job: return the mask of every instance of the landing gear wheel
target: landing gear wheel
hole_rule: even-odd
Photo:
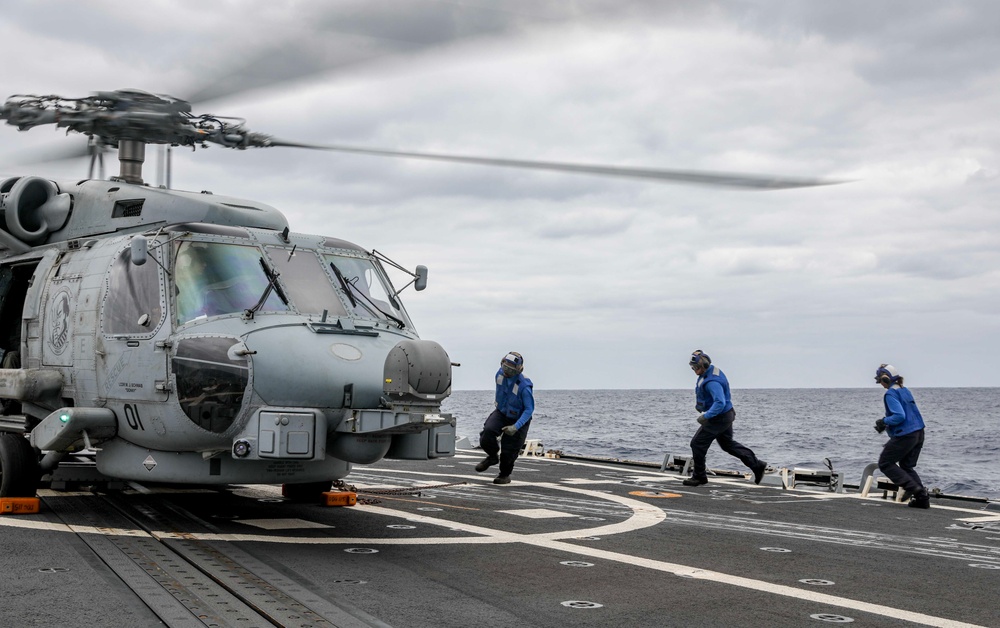
[[[282,495],[292,501],[302,502],[309,501],[318,501],[320,497],[321,493],[330,491],[332,487],[332,481],[326,481],[324,482],[318,482],[295,484],[284,484],[282,487]]]
[[[23,435],[3,432],[0,436],[0,497],[31,497],[35,496],[40,476],[40,472],[36,453]]]

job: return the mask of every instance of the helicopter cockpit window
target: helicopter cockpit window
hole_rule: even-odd
[[[108,275],[108,293],[104,304],[103,321],[104,332],[109,335],[128,334],[150,334],[158,327],[163,316],[163,310],[160,292],[159,266],[152,262],[137,266],[131,262],[131,251],[126,248],[113,264]]]
[[[323,268],[314,251],[308,250],[294,250],[276,247],[266,247],[275,270],[280,274],[280,280],[289,292],[289,298],[301,314],[321,314],[324,310],[331,316],[336,317],[346,315],[346,310],[329,279],[329,275]]]
[[[353,312],[355,316],[385,321],[394,323],[394,319],[402,322],[405,327],[412,329],[412,325],[397,298],[391,297],[393,290],[369,259],[335,255],[325,255],[325,261],[328,266],[332,263],[349,285],[354,298]]]
[[[191,420],[202,428],[215,433],[223,433],[232,425],[240,410],[249,380],[249,371],[246,361],[229,357],[229,349],[239,341],[233,338],[211,337],[201,337],[181,340],[178,344],[172,367],[176,378],[178,399],[182,408]]]
[[[264,294],[268,286],[268,279],[261,264],[262,254],[256,247],[197,241],[181,241],[177,246],[172,278],[177,302],[175,322],[179,325],[200,317],[209,317],[233,313],[240,313],[255,306]],[[289,309],[275,290],[271,290],[259,312],[284,311]]]

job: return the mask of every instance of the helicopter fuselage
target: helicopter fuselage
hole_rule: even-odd
[[[45,453],[43,471],[71,451],[95,450],[98,470],[110,478],[159,482],[222,483],[311,483],[343,478],[353,463],[372,463],[386,456],[423,459],[454,454],[454,418],[439,411],[451,388],[451,360],[438,343],[420,340],[379,258],[354,244],[325,236],[289,233],[283,216],[273,207],[241,200],[102,180],[64,184],[29,178],[0,183],[6,227],[0,237],[9,250],[0,262],[0,323],[18,323],[0,341],[5,357],[0,373],[0,396],[9,400],[0,429],[29,433],[32,446]]]

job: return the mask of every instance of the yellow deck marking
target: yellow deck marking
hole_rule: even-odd
[[[678,498],[683,496],[681,494],[655,491],[632,491],[628,494],[635,496],[651,498]]]

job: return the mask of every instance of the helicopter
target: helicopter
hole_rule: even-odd
[[[1,496],[33,496],[39,477],[55,470],[66,456],[82,449],[94,450],[97,470],[108,478],[183,483],[286,483],[291,494],[314,493],[347,474],[351,464],[373,462],[385,456],[423,459],[454,454],[455,419],[439,410],[451,387],[451,361],[440,344],[419,338],[384,268],[389,258],[336,238],[291,233],[284,215],[268,205],[206,193],[187,193],[143,186],[141,169],[146,142],[190,145],[195,142],[250,143],[257,138],[217,121],[189,117],[185,102],[129,90],[74,101],[14,98],[3,107],[3,118],[24,128],[50,119],[81,132],[119,141],[120,178],[59,183],[38,177],[12,177],[0,183],[5,228],[0,236],[0,313],[5,327],[0,392],[5,401],[0,448]],[[418,291],[426,287],[427,268],[417,266],[411,281]]]
[[[292,232],[283,213],[268,204],[205,192],[190,192],[144,183],[142,172],[147,145],[202,147],[211,144],[233,149],[284,147],[759,189],[826,185],[832,181],[489,158],[293,142],[250,131],[243,120],[196,113],[187,100],[126,88],[82,97],[11,95],[0,109],[0,119],[22,131],[48,124],[88,137],[91,175],[79,181],[55,181],[39,176],[10,177],[0,182],[0,400],[0,497],[33,496],[42,478],[52,478],[84,454],[102,479],[200,485],[283,484],[286,497],[312,498],[351,472],[352,465],[373,463],[383,458],[427,460],[455,454],[456,418],[440,410],[451,391],[453,361],[440,343],[420,338],[399,294],[407,287],[425,290],[429,270],[421,265],[410,271],[381,253],[335,237]],[[94,165],[116,147],[120,173],[107,180],[93,177]],[[407,284],[396,289],[386,268],[406,272]]]

